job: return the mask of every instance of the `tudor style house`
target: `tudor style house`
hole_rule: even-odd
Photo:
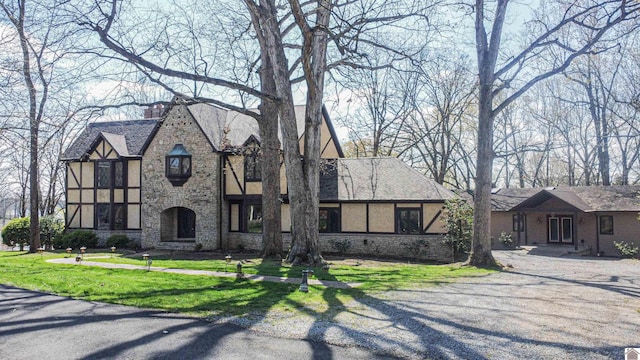
[[[584,254],[614,256],[620,255],[612,242],[623,241],[639,245],[640,223],[638,218],[640,211],[640,186],[600,186],[554,187],[527,189],[493,189],[492,194],[492,226],[493,248],[500,248],[499,237],[502,232],[512,235],[513,240],[520,245],[531,245],[550,244],[562,246]]]
[[[145,248],[178,249],[260,249],[262,228],[261,205],[260,137],[256,120],[240,113],[177,97],[166,109],[147,109],[144,120],[90,123],[63,155],[66,165],[66,223],[68,229],[90,229],[95,231],[103,241],[112,234],[125,234]],[[452,198],[454,194],[396,158],[344,158],[328,114],[324,111],[321,135],[323,165],[321,169],[320,212],[321,250],[327,252],[348,249],[349,253],[426,259],[444,262],[453,260],[452,250],[441,241],[444,229],[442,214],[445,200]],[[285,243],[290,241],[290,220],[285,171],[281,168],[282,226]],[[299,135],[304,131],[304,106],[296,107]]]

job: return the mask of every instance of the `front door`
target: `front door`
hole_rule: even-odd
[[[195,212],[190,209],[181,207],[178,208],[177,219],[178,227],[177,232],[177,236],[179,239],[186,238],[195,238],[195,233],[196,217]]]
[[[573,218],[566,216],[551,216],[549,218],[548,229],[549,233],[548,241],[551,243],[558,243],[569,244],[573,243]]]

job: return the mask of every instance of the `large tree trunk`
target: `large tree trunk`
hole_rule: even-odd
[[[262,186],[262,206],[263,226],[262,230],[263,258],[271,258],[282,259],[284,254],[283,250],[281,220],[281,205],[280,196],[281,192],[280,175],[280,143],[278,139],[278,125],[279,111],[278,104],[269,99],[263,98],[261,104],[261,120],[259,126],[261,144]],[[273,69],[267,55],[263,54],[261,58],[261,67],[260,72],[262,92],[269,94],[276,94],[276,89],[273,76]]]
[[[29,174],[30,178],[29,185],[30,207],[30,252],[36,252],[40,245],[39,216],[39,204],[38,147],[39,121],[37,110],[37,92],[32,78],[31,67],[30,48],[25,30],[26,1],[19,2],[19,17],[11,19],[18,33],[20,41],[23,58],[23,74],[26,87],[28,91],[29,109],[30,147],[30,155]]]
[[[474,212],[473,235],[471,253],[469,259],[469,264],[476,266],[491,266],[496,264],[491,252],[491,199],[492,177],[493,155],[493,124],[491,86],[484,85],[480,87],[479,106],[479,118],[477,158],[477,166],[475,186]]]
[[[484,1],[476,0],[476,20],[475,24],[479,87],[478,140],[474,208],[474,222],[472,247],[468,263],[475,266],[495,266],[496,262],[491,253],[491,198],[493,154],[493,123],[496,114],[493,109],[493,91],[495,77],[494,73],[500,45],[500,37],[508,0],[499,0],[495,12],[490,42],[487,36],[487,32],[484,26]]]
[[[297,238],[293,240],[292,248],[286,260],[292,263],[306,263],[315,265],[323,262],[320,252],[319,241],[319,180],[321,137],[322,112],[324,81],[324,75],[326,67],[326,54],[328,35],[324,29],[328,28],[331,11],[331,1],[323,0],[317,1],[315,28],[312,29],[307,23],[303,13],[297,0],[289,0],[290,4],[298,25],[304,36],[302,55],[302,60],[307,88],[307,98],[305,118],[304,171],[307,195],[305,199],[308,203],[304,205],[306,226],[304,238]]]
[[[251,14],[253,26],[259,34],[260,39],[261,51],[267,55],[273,68],[273,77],[276,93],[279,100],[280,125],[282,136],[286,174],[288,182],[288,193],[290,204],[292,248],[300,244],[308,244],[306,256],[295,256],[292,261],[296,263],[304,263],[314,265],[321,262],[318,245],[318,216],[317,189],[310,189],[308,179],[311,174],[311,183],[314,183],[313,176],[314,171],[318,177],[319,168],[312,169],[306,165],[307,172],[303,170],[302,157],[299,146],[297,123],[287,60],[278,21],[276,5],[273,0],[261,1],[259,5],[251,1],[245,0]],[[308,123],[305,128],[310,128]]]

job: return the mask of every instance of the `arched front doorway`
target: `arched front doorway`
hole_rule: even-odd
[[[196,227],[196,215],[194,211],[188,208],[182,207],[173,207],[163,211],[161,214],[161,241],[184,240],[191,240],[195,241],[196,233],[195,229]]]

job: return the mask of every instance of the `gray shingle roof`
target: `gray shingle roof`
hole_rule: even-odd
[[[75,140],[72,145],[68,147],[62,156],[61,160],[79,160],[89,152],[99,137],[103,137],[112,144],[121,156],[141,156],[144,147],[159,121],[156,119],[147,119],[145,120],[139,120],[100,122],[90,123]],[[126,151],[126,155],[120,152]]]
[[[590,208],[591,211],[625,211],[640,212],[640,186],[636,185],[627,185],[625,186],[594,186],[588,187],[586,186],[563,189],[569,189],[582,199]]]
[[[337,200],[346,201],[392,200],[397,201],[415,201],[444,200],[456,197],[454,193],[411,167],[399,159],[391,157],[380,157],[376,158],[345,158],[337,159]]]
[[[519,188],[502,188],[500,189],[494,189],[491,196],[491,201],[492,211],[509,211],[515,206],[526,200],[543,189],[538,188],[527,188],[523,189]]]
[[[627,211],[640,212],[640,186],[594,186],[560,187],[525,189],[500,189],[492,195],[492,211],[512,211],[529,208],[533,208],[552,198],[556,198],[583,212]]]
[[[253,117],[234,111],[224,109],[205,103],[197,103],[188,105],[188,109],[207,137],[216,150],[220,151],[229,147],[234,148],[243,146],[247,140],[252,136],[260,142],[258,123]],[[304,126],[305,106],[296,106],[295,110],[299,135],[304,133]],[[252,108],[252,111],[258,111]]]

